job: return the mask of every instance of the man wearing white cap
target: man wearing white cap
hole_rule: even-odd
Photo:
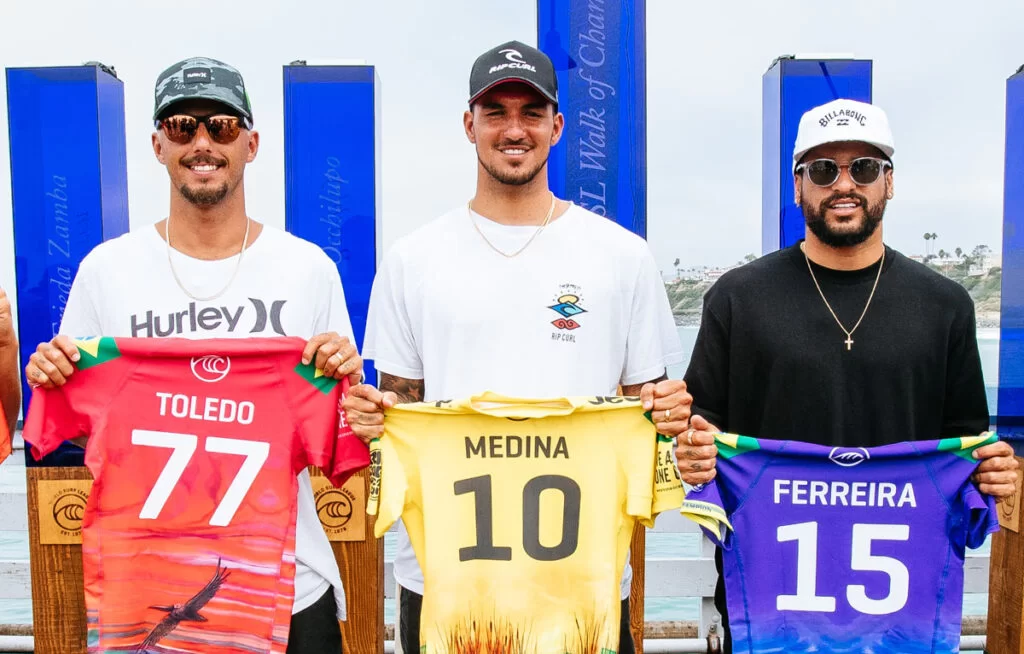
[[[973,301],[963,287],[885,245],[881,225],[886,206],[894,195],[893,140],[886,115],[879,107],[850,100],[837,100],[808,111],[801,119],[793,157],[795,200],[802,207],[806,224],[805,240],[726,274],[706,293],[701,326],[685,379],[694,398],[690,430],[679,438],[677,457],[684,482],[700,484],[714,478],[714,456],[707,456],[716,432],[723,431],[764,438],[797,440],[840,447],[870,447],[911,440],[935,439],[982,433],[990,424],[977,340]],[[1012,495],[1018,467],[1009,444],[1000,442],[977,449],[976,456],[982,459],[974,478],[982,491],[998,498]],[[715,602],[724,615],[724,590],[720,580]]]

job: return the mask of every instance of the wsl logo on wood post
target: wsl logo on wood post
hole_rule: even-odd
[[[38,506],[39,541],[41,545],[55,545],[80,544],[82,539],[82,524],[92,484],[92,480],[40,480],[37,482]]]

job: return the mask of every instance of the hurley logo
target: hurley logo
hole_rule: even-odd
[[[869,459],[871,454],[864,448],[844,448],[836,447],[830,452],[829,459],[838,465],[845,467],[853,467]]]
[[[208,68],[191,68],[183,71],[183,77],[186,84],[210,83],[212,71]]]
[[[132,314],[131,319],[131,337],[164,337],[205,332],[223,331],[225,326],[228,333],[233,333],[237,330],[246,330],[250,334],[264,333],[269,331],[283,336],[287,335],[281,323],[281,312],[287,300],[276,300],[271,302],[269,308],[263,300],[249,297],[250,305],[232,307],[222,306],[218,307],[210,306],[198,308],[195,302],[190,302],[187,308],[181,311],[157,314],[151,309],[142,314]]]

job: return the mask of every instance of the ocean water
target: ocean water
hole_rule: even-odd
[[[647,540],[647,560],[685,557],[697,557],[700,553],[700,538],[693,534],[649,533]],[[678,620],[696,620],[699,615],[700,598],[686,597],[650,598],[645,605],[645,619],[649,621]],[[998,377],[998,329],[983,329],[978,331],[979,343],[991,414],[996,414],[996,388]],[[18,451],[0,466],[0,493],[25,493],[25,478],[23,452]],[[4,531],[0,524],[0,560],[28,560],[29,549],[26,532]],[[31,602],[26,600],[6,600],[0,603],[0,624],[26,624],[31,622]],[[987,611],[987,594],[969,594],[964,597],[964,615],[985,615]],[[685,326],[678,328],[685,352],[690,353],[696,338],[697,327]],[[396,550],[394,533],[385,535],[385,560],[392,561]],[[683,376],[688,360],[669,370],[670,377],[677,378]],[[385,622],[393,623],[394,606],[392,601],[385,601]],[[978,552],[987,553],[989,545],[987,541]]]

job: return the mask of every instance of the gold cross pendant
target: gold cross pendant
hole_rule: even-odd
[[[850,351],[854,342],[852,339],[852,336],[848,335],[847,339],[844,341],[846,345],[846,350]]]

